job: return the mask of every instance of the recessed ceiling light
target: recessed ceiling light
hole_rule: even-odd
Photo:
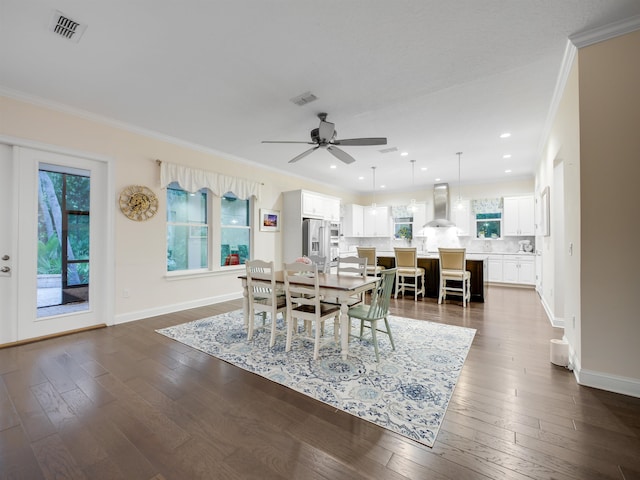
[[[408,152],[404,151],[406,152],[403,152],[399,155],[404,156],[408,156]]]
[[[330,169],[335,169],[338,167],[334,164],[332,164],[331,166],[330,164]]]
[[[441,181],[441,178],[435,178],[436,183],[437,182]]]
[[[505,173],[510,173],[513,171],[511,169],[507,169],[506,171],[505,169]]]
[[[512,155],[510,154],[507,154],[503,155],[504,160],[505,159],[508,159],[512,157]]]
[[[358,180],[363,180],[364,178],[364,176],[360,176],[359,175]]]
[[[386,188],[386,185],[381,185],[380,188],[382,189]]]
[[[428,167],[421,167],[422,172],[423,171],[427,171]]]
[[[507,138],[511,136],[511,133],[505,132],[500,135],[500,138]]]

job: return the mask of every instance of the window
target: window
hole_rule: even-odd
[[[497,213],[476,213],[476,238],[489,238],[494,239],[501,238],[501,225],[502,221],[501,217],[501,213],[495,212]]]
[[[411,240],[412,238],[413,217],[403,217],[399,218],[394,218],[394,238],[399,239],[404,239]]]
[[[251,235],[250,218],[250,200],[244,200],[238,199],[232,192],[227,192],[221,199],[221,244],[220,265],[223,266],[245,264],[250,257],[250,239]]]
[[[176,182],[172,182],[167,189],[167,271],[205,269],[209,267],[209,231],[208,194],[206,189],[202,189],[195,193],[190,193],[180,188]]]

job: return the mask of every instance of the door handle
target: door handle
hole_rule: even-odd
[[[11,268],[7,266],[3,266],[5,267],[0,268],[0,272],[5,273],[6,273],[10,272]]]

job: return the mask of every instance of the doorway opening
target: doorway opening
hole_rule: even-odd
[[[41,164],[38,173],[38,211],[37,314],[38,318],[71,313],[89,309],[90,235],[90,171],[57,165]]]

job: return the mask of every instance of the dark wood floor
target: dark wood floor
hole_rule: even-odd
[[[433,449],[428,448],[154,333],[155,329],[240,308],[240,300],[0,350],[0,477],[32,479],[254,479],[544,479],[640,479],[640,399],[578,386],[571,372],[549,363],[549,338],[561,338],[562,330],[551,328],[534,290],[490,287],[488,302],[463,309],[456,302],[440,306],[433,300],[392,300],[393,314],[476,328],[477,333]]]

